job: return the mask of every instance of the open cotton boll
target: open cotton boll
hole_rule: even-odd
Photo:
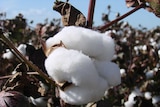
[[[131,92],[131,93],[128,98],[128,99],[129,100],[124,103],[125,107],[133,107],[133,105],[137,102],[133,99],[137,96],[143,96],[143,95],[137,87]]]
[[[152,97],[152,93],[150,92],[146,92],[145,91],[144,96],[146,99],[151,99]]]
[[[66,103],[78,105],[81,104],[85,104],[89,102],[100,100],[103,96],[105,92],[106,89],[108,89],[108,85],[106,81],[98,75],[98,73],[92,61],[89,57],[78,51],[64,48],[63,47],[59,47],[51,53],[45,61],[45,66],[48,73],[55,81],[57,83],[62,83],[66,81],[72,83],[72,85],[68,87],[67,87],[62,91],[60,91],[60,96]]]
[[[28,47],[24,44],[20,44],[17,48],[18,51],[23,55],[27,54],[26,53],[26,47]],[[3,54],[2,57],[7,59],[11,59],[15,57],[14,56],[13,54],[9,49],[9,51]]]
[[[151,71],[147,71],[145,74],[146,78],[149,79],[153,78],[154,76],[155,71],[153,70],[149,70]]]
[[[111,86],[115,86],[120,84],[121,82],[121,78],[120,69],[117,64],[113,63],[114,62],[104,61],[99,61],[95,60],[94,63],[96,68],[99,73],[100,76],[106,79],[110,87]]]
[[[62,41],[66,47],[66,48],[71,49],[82,51],[85,54],[96,59],[101,60],[111,60],[113,56],[115,51],[114,50],[115,46],[114,41],[110,36],[106,36],[106,34],[102,33],[100,33],[96,31],[89,29],[81,27],[72,26],[66,27],[65,27],[58,33],[53,37],[48,39],[46,42],[47,49],[54,45],[60,43],[60,41]]]
[[[13,54],[10,50],[6,50],[8,51],[1,56],[5,59],[11,59],[15,56]]]
[[[152,97],[152,103],[155,105],[160,102],[160,96],[156,96],[156,95]]]
[[[135,103],[134,101],[128,101],[124,103],[124,106],[127,107],[133,107]]]

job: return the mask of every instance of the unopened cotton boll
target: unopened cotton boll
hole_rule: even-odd
[[[119,85],[121,82],[121,78],[120,69],[117,64],[113,63],[114,62],[104,61],[96,61],[95,59],[94,64],[95,62],[95,67],[96,67],[98,72],[100,76],[107,80],[108,83],[110,87],[113,86]]]
[[[89,56],[98,60],[111,60],[113,56],[115,51],[114,50],[115,46],[114,41],[110,36],[106,36],[106,34],[102,33],[89,29],[81,27],[71,26],[67,27],[65,27],[58,33],[53,37],[48,39],[46,42],[47,49],[48,48],[49,48],[56,44],[60,43],[60,41],[62,41],[66,47],[66,48],[71,49],[82,51],[85,54]]]
[[[85,104],[91,102],[97,101],[101,99],[102,98],[104,94],[106,89],[108,89],[108,83],[102,78],[98,75],[98,72],[97,72],[92,60],[87,56],[83,54],[83,53],[76,50],[68,49],[61,47],[60,47],[51,52],[51,53],[45,61],[45,66],[48,73],[55,81],[57,84],[67,82],[72,83],[72,85],[67,87],[62,91],[61,89],[60,92],[60,97],[67,103],[76,105]]]

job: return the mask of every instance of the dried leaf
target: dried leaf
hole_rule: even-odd
[[[47,58],[51,52],[60,47],[62,47],[66,48],[62,41],[61,40],[59,44],[56,44],[54,45],[48,49],[46,49],[46,46],[44,46],[45,48],[44,52]],[[44,45],[45,45],[45,44],[44,43]]]
[[[138,4],[137,0],[125,0],[126,2],[126,6],[129,7],[134,7],[138,5]]]
[[[72,25],[79,26],[85,26],[86,22],[86,19],[84,15],[77,9],[70,4],[66,2],[58,1],[54,3],[53,10],[57,11],[58,12],[62,15],[62,21],[64,26],[68,26]]]
[[[158,17],[160,18],[160,0],[146,0],[146,2],[148,2],[150,7],[153,9],[153,13]]]

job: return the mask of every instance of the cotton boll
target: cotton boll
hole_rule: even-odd
[[[136,102],[134,100],[135,97],[139,95],[134,91],[129,95],[128,99],[129,100],[124,103],[125,107],[133,107],[133,106]]]
[[[10,50],[6,50],[8,51],[1,56],[5,59],[13,59],[14,55],[13,54]]]
[[[160,96],[153,96],[152,99],[152,103],[155,105],[160,102]]]
[[[144,96],[146,99],[151,99],[152,97],[152,96],[151,92],[146,92],[145,91]]]
[[[154,71],[152,70],[148,71],[145,73],[147,79],[149,79],[153,78],[154,74]]]
[[[143,51],[146,51],[147,50],[147,46],[145,45],[143,45],[142,48]]]
[[[106,36],[106,34],[97,32],[90,29],[79,27],[71,26],[63,28],[59,33],[58,33],[53,37],[49,38],[46,42],[46,48],[47,53],[49,53],[47,58],[45,61],[45,66],[48,73],[55,81],[58,85],[61,84],[69,83],[70,85],[62,89],[61,87],[60,92],[60,97],[67,103],[75,105],[80,105],[85,104],[90,102],[94,102],[100,100],[104,95],[107,89],[108,89],[112,86],[115,86],[121,83],[121,79],[120,70],[118,66],[114,63],[110,62],[114,54],[115,50],[114,51],[115,46],[114,41],[110,36]],[[55,48],[54,46],[59,46]]]
[[[128,101],[124,103],[124,107],[134,107],[132,106],[136,103],[133,101]]]
[[[24,44],[20,44],[17,48],[18,51],[23,55],[27,54],[26,53],[26,45]],[[14,58],[14,54],[9,50],[1,56],[4,58],[9,59],[13,59]]]
[[[66,88],[62,91],[61,89],[60,92],[60,96],[66,103],[78,105],[81,104],[85,104],[94,101],[100,100],[103,96],[105,92],[106,89],[108,89],[108,85],[106,81],[98,75],[98,74],[91,59],[87,56],[80,52],[75,50],[69,50],[65,48],[61,47],[53,51],[48,57],[45,62],[45,66],[48,73],[55,81],[57,83],[62,83],[66,81],[72,83],[72,85]]]
[[[99,73],[100,76],[107,80],[107,81],[110,87],[111,86],[115,86],[121,83],[121,79],[120,68],[115,63],[106,61],[98,61],[96,60],[94,61],[95,65],[96,68]]]
[[[129,100],[124,103],[125,107],[133,107],[133,106],[136,102],[134,100],[135,97],[138,96],[142,96],[142,94],[138,88],[136,87],[131,93],[128,98],[128,99]]]
[[[113,39],[109,36],[106,36],[103,32],[103,34],[93,30],[81,27],[69,26],[70,27],[65,27],[58,33],[53,37],[48,39],[46,42],[47,48],[49,48],[54,45],[60,43],[60,41],[62,41],[66,47],[66,48],[71,49],[73,49],[81,51],[85,54],[91,57],[101,60],[111,60],[113,56],[115,51],[114,52],[114,47],[115,47]]]

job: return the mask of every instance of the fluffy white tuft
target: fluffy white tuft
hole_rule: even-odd
[[[133,105],[137,102],[133,99],[137,96],[143,96],[143,95],[137,87],[131,92],[131,93],[128,98],[128,99],[129,100],[124,103],[125,107],[133,107]]]
[[[115,44],[114,46],[114,41],[110,36],[106,36],[106,34],[100,33],[96,31],[90,29],[82,28],[84,27],[68,26],[70,27],[65,27],[58,33],[53,37],[48,39],[46,42],[47,46],[47,48],[49,48],[54,45],[58,43],[60,43],[60,41],[62,41],[66,47],[66,48],[71,49],[73,49],[81,51],[85,54],[96,59],[101,60],[111,60],[113,56],[115,51],[114,50]]]
[[[17,48],[18,51],[23,55],[27,54],[26,53],[26,45],[24,44],[20,44]],[[9,50],[1,56],[4,58],[9,59],[13,59],[14,57],[13,53]]]
[[[5,53],[1,56],[5,59],[12,59],[14,57],[13,53],[9,50],[7,49],[6,53]]]
[[[113,86],[119,85],[121,82],[121,77],[120,70],[117,64],[113,63],[114,62],[104,61],[96,61],[95,59],[94,64],[95,62],[95,67],[97,68],[97,72],[98,71],[100,76],[107,80],[108,83],[110,87]]]

